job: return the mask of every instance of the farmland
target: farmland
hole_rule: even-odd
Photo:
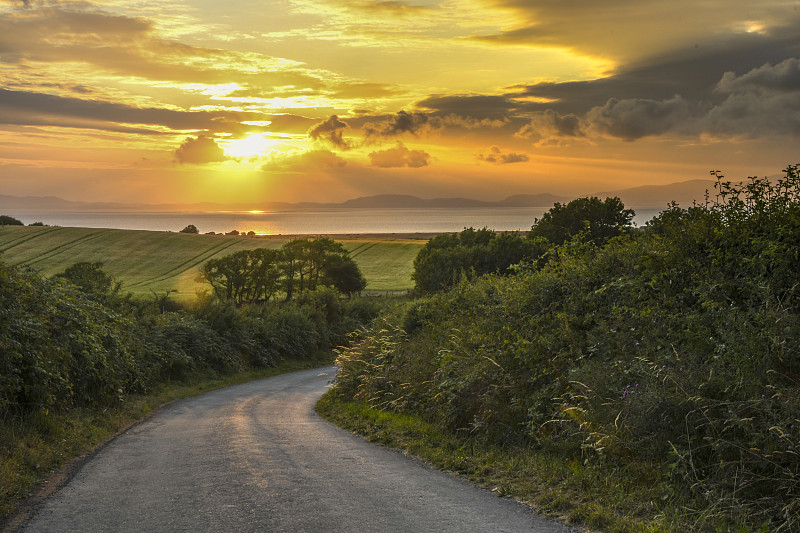
[[[245,237],[239,236],[205,235],[129,230],[38,226],[34,227],[5,226],[0,229],[0,260],[10,265],[29,265],[47,275],[52,275],[77,262],[104,262],[104,270],[123,283],[123,293],[129,292],[136,296],[149,296],[173,291],[173,298],[187,302],[209,286],[198,279],[199,269],[208,259],[219,257],[241,250],[261,247],[278,248],[290,240],[291,236]],[[405,236],[374,236],[348,235],[334,238],[342,243],[359,266],[368,283],[366,291],[402,291],[412,288],[413,259],[426,242],[425,238],[409,238]]]

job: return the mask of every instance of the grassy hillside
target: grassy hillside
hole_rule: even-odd
[[[161,294],[170,290],[176,290],[175,299],[182,300],[193,298],[199,289],[208,288],[206,284],[196,281],[199,267],[211,257],[223,256],[238,250],[261,247],[278,248],[291,238],[287,236],[250,238],[215,235],[205,235],[109,229],[5,226],[0,229],[0,258],[9,265],[29,264],[46,275],[52,275],[79,261],[104,262],[104,270],[123,282],[123,292],[131,292],[135,295],[152,295],[151,291]],[[390,291],[410,289],[413,285],[411,278],[413,259],[426,240],[420,239],[365,237],[339,238],[360,268],[368,282],[367,291]]]

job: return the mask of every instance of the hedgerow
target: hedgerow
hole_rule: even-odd
[[[798,302],[800,251],[800,177],[797,166],[790,166],[779,181],[752,178],[744,184],[733,184],[718,176],[717,193],[703,205],[682,209],[673,205],[642,230],[618,237],[601,246],[577,238],[549,251],[546,264],[518,265],[516,276],[486,276],[459,284],[449,291],[419,300],[360,334],[339,356],[340,371],[335,389],[340,396],[364,401],[377,408],[418,413],[447,431],[495,444],[570,449],[587,464],[609,469],[644,461],[653,465],[665,481],[662,503],[679,502],[692,517],[685,529],[704,530],[712,520],[790,532],[800,528],[800,390],[800,308]]]
[[[184,310],[160,300],[139,303],[119,294],[120,284],[111,283],[101,271],[101,264],[80,264],[63,275],[47,278],[26,267],[13,267],[0,262],[0,421],[21,419],[33,413],[44,414],[73,408],[112,405],[124,401],[125,394],[147,392],[157,383],[184,379],[203,373],[225,374],[244,369],[273,366],[284,359],[306,359],[347,341],[347,333],[363,324],[377,313],[375,306],[358,300],[342,301],[335,290],[325,287],[303,293],[296,301],[280,304],[274,302],[237,308],[231,303],[208,298],[191,310]],[[71,281],[79,271],[81,284]]]

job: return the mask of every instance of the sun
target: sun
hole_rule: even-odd
[[[265,153],[273,144],[272,140],[259,133],[247,133],[245,137],[222,142],[224,151],[228,156],[236,158],[251,158]]]

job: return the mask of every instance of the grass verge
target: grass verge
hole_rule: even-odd
[[[27,507],[44,497],[62,484],[76,464],[80,464],[80,459],[128,428],[145,418],[157,409],[175,400],[194,396],[227,386],[295,371],[308,369],[332,363],[332,354],[324,354],[308,360],[283,362],[276,367],[224,376],[202,375],[185,382],[162,384],[147,395],[127,396],[120,406],[114,408],[88,409],[77,409],[66,412],[31,415],[21,422],[0,421],[0,531],[12,530]]]
[[[535,450],[521,447],[498,447],[444,433],[435,426],[412,415],[380,411],[363,404],[338,398],[333,388],[317,404],[317,412],[324,418],[373,442],[400,450],[442,469],[456,473],[505,497],[510,497],[527,504],[543,515],[593,531],[616,533],[661,533],[694,530],[744,533],[752,530],[745,527],[717,522],[715,518],[701,511],[693,511],[698,506],[671,490],[664,474],[653,465],[644,463],[588,467],[576,457],[576,450],[550,449]]]

